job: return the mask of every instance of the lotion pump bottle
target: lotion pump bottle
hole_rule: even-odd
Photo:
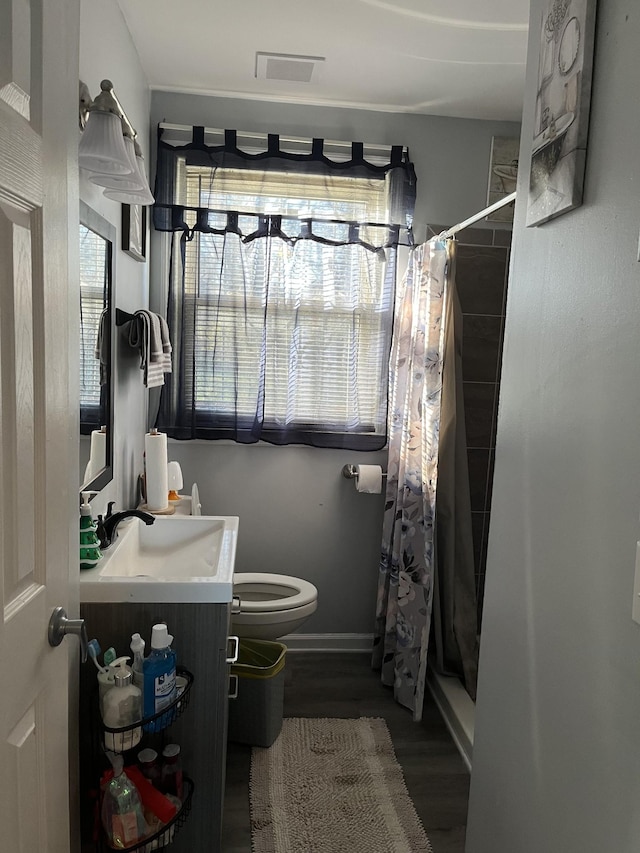
[[[81,493],[83,502],[80,507],[79,555],[80,563],[80,569],[90,569],[95,567],[102,556],[99,545],[99,541],[96,530],[96,526],[92,518],[89,497],[97,492],[86,491]]]
[[[105,652],[104,658],[105,666],[98,673],[97,677],[99,689],[99,707],[102,714],[104,707],[104,699],[108,691],[115,686],[115,675],[120,667],[124,667],[127,671],[131,672],[130,668],[125,666],[130,657],[125,657],[115,658],[115,653],[113,649],[110,649]]]
[[[111,728],[128,727],[142,719],[142,697],[141,690],[133,684],[133,675],[130,668],[123,663],[125,659],[121,659],[122,665],[115,667],[114,686],[107,691],[104,697],[102,714],[105,725]],[[140,725],[122,732],[104,732],[105,749],[120,752],[135,747],[141,741],[142,731]]]

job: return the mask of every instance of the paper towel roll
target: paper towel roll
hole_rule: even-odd
[[[106,439],[107,437],[106,428],[99,430],[93,430],[91,433],[89,461],[86,468],[84,482],[88,482],[94,478],[106,465]]]
[[[358,492],[380,494],[382,489],[382,471],[381,466],[375,465],[356,465],[356,488]]]
[[[158,511],[166,509],[168,505],[168,485],[167,438],[166,434],[151,431],[145,435],[145,462],[147,507],[151,511]]]

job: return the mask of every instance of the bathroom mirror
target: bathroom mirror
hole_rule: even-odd
[[[80,346],[79,359],[80,381],[80,430],[79,451],[80,491],[100,491],[113,479],[113,416],[114,388],[112,369],[112,358],[114,338],[113,318],[114,284],[115,277],[114,264],[115,227],[84,203],[80,202],[79,246],[80,270]]]

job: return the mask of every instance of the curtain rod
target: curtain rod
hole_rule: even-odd
[[[438,239],[445,239],[451,237],[460,231],[464,229],[490,214],[502,208],[516,199],[516,192],[513,192],[465,220],[451,227],[437,236]]]
[[[192,126],[164,122],[160,122],[159,127],[168,131],[187,132],[192,132]],[[305,145],[311,141],[311,138],[286,136],[279,135],[280,140],[286,144]],[[262,133],[243,131],[236,131],[238,136],[247,138],[251,140],[266,140],[268,133]],[[393,146],[387,145],[363,143],[364,148],[382,154],[386,154]],[[324,140],[327,145],[331,147],[350,149],[352,142],[332,140]],[[216,134],[224,137],[224,129],[205,127],[205,134]],[[407,152],[407,147],[403,145],[403,151]]]

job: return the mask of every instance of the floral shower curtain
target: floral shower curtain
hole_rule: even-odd
[[[422,718],[435,569],[434,561],[435,508],[444,336],[445,289],[448,266],[448,252],[446,241],[433,240],[412,251],[406,275],[396,297],[395,329],[390,368],[389,457],[373,656],[373,667],[381,670],[382,683],[393,687],[396,700],[411,710],[416,721]]]

